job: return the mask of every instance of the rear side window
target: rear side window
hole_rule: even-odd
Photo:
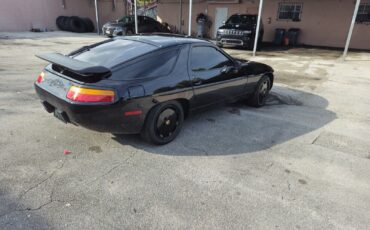
[[[101,44],[88,50],[74,56],[75,59],[86,62],[107,67],[110,68],[116,65],[149,52],[155,50],[157,47],[149,44],[130,40],[117,39],[107,42]]]
[[[144,57],[140,60],[131,64],[127,63],[127,66],[123,67],[118,70],[118,74],[113,75],[110,79],[115,80],[129,80],[141,78],[146,78],[164,76],[170,74],[175,65],[179,53],[179,49],[170,49],[172,50],[163,51],[155,54],[151,54],[146,57]]]

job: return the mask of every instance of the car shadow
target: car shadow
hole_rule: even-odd
[[[123,145],[129,145],[153,154],[188,156],[195,155],[203,156],[226,155],[249,153],[264,150],[306,134],[316,130],[328,124],[336,118],[336,113],[326,109],[328,106],[328,101],[324,98],[314,94],[275,85],[268,99],[265,106],[261,108],[253,108],[248,106],[241,102],[218,107],[205,112],[190,116],[185,122],[182,131],[174,141],[164,146],[155,146],[147,143],[142,140],[139,135],[118,135],[112,138]]]

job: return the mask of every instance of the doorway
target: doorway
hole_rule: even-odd
[[[228,20],[227,19],[228,13],[228,8],[224,7],[218,8],[219,7],[215,8],[215,19],[214,26],[213,37],[216,38],[218,28],[222,26],[224,21]]]

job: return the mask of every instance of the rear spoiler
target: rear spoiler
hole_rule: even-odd
[[[90,76],[101,77],[107,77],[111,75],[111,70],[103,66],[97,66],[93,64],[82,61],[68,57],[59,53],[49,53],[47,54],[36,55],[36,57],[54,64],[73,72],[86,77]]]

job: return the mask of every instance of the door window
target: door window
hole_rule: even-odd
[[[191,60],[190,62],[191,70],[195,72],[201,71],[205,71],[224,67],[225,66],[232,65],[232,61],[219,51],[216,49],[212,47],[202,46],[198,47],[193,47],[191,53]]]

